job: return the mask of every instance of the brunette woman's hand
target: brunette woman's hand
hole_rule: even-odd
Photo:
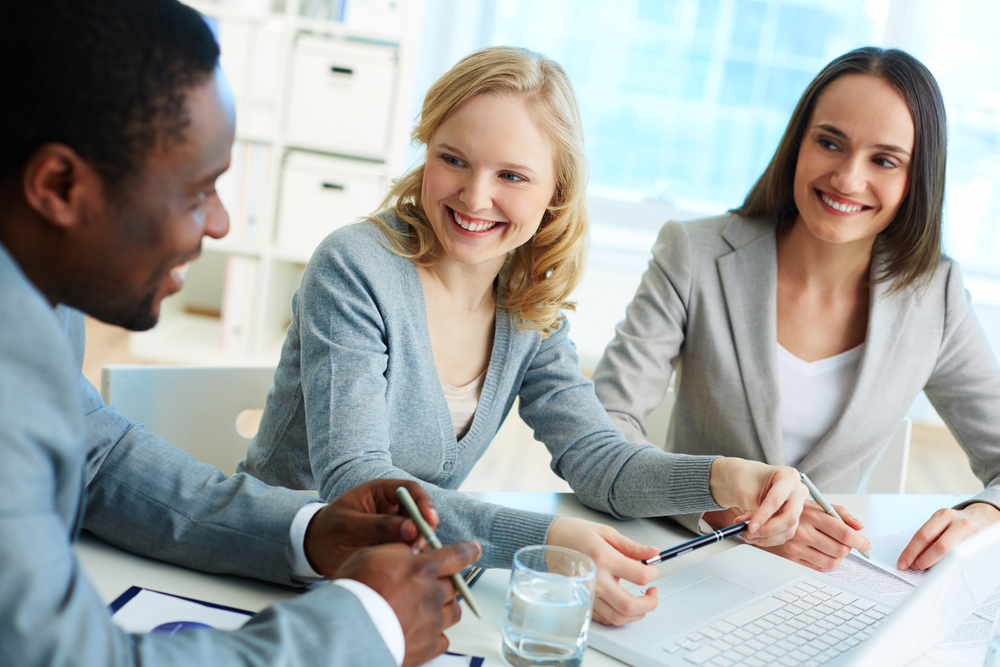
[[[937,563],[959,543],[973,534],[995,523],[1000,521],[1000,511],[993,505],[983,502],[976,502],[960,510],[950,509],[940,509],[918,530],[900,556],[897,565],[899,570],[914,569],[925,569]]]
[[[764,547],[769,551],[815,570],[822,571],[836,568],[852,550],[867,551],[871,548],[871,542],[858,532],[865,526],[845,508],[838,505],[832,505],[843,521],[830,516],[817,504],[811,500],[806,500],[794,537],[778,546]]]

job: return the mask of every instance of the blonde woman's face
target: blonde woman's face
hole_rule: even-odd
[[[850,74],[841,76],[830,83],[820,95],[800,146],[794,182],[794,199],[800,215],[796,224],[803,224],[815,238],[831,243],[861,242],[869,248],[875,236],[891,223],[906,195],[915,133],[908,105],[899,92],[884,80],[868,75]]]
[[[448,261],[471,266],[476,265],[498,274],[509,251],[529,242],[536,231],[555,192],[554,146],[536,122],[534,112],[522,97],[481,95],[466,102],[436,130],[428,145],[422,189],[423,207]]]

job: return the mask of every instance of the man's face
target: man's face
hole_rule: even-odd
[[[142,174],[124,184],[118,193],[104,199],[90,214],[88,278],[67,302],[103,321],[137,331],[147,330],[156,324],[162,299],[180,290],[183,285],[183,267],[200,254],[202,237],[222,238],[229,230],[229,218],[216,193],[215,181],[229,166],[235,124],[232,97],[224,78],[218,70],[210,79],[189,89],[186,96],[186,110],[189,122],[181,138],[153,151],[147,160]]]

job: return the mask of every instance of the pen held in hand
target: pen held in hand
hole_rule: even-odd
[[[745,521],[706,534],[662,551],[655,557],[641,561],[645,564],[653,564],[679,556],[730,537],[738,535],[748,530],[749,522]]]
[[[431,527],[425,520],[415,502],[405,487],[398,487],[397,495],[421,533],[433,549],[441,549],[442,545]],[[466,602],[469,607],[478,618],[482,618],[479,608],[466,583],[459,573],[451,574],[451,579],[457,591]]]
[[[813,498],[828,515],[842,522],[846,523],[835,510],[805,473],[800,473],[800,479],[807,488]],[[859,553],[870,561],[870,556],[868,552],[858,550]]]

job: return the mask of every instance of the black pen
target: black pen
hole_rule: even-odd
[[[748,528],[749,522],[746,521],[722,528],[711,533],[706,534],[660,552],[658,556],[642,561],[645,564],[653,564],[679,556],[708,545],[713,544],[722,540],[745,532]]]

